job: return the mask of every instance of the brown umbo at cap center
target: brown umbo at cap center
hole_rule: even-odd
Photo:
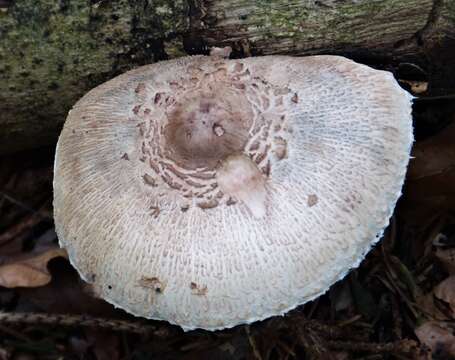
[[[401,191],[412,143],[411,96],[399,87],[390,73],[376,70],[337,56],[319,56],[299,58],[276,56],[229,60],[216,56],[194,56],[145,66],[122,75],[90,91],[71,110],[59,140],[56,153],[54,187],[55,226],[61,245],[67,249],[72,263],[86,281],[91,282],[101,297],[133,314],[148,318],[166,320],[187,329],[201,328],[215,330],[282,314],[320,295],[360,262],[386,226]]]
[[[203,168],[214,169],[218,163],[229,155],[243,151],[249,137],[248,131],[251,126],[252,114],[250,107],[243,94],[241,89],[231,89],[228,84],[218,89],[216,95],[206,92],[190,93],[188,98],[184,98],[169,110],[168,122],[164,130],[169,155],[176,163],[187,168]]]

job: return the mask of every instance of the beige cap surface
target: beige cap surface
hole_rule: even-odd
[[[85,280],[93,284],[104,299],[133,314],[152,319],[163,319],[187,329],[200,328],[215,330],[255,321],[283,313],[320,295],[361,261],[387,225],[403,183],[412,143],[411,96],[399,87],[390,73],[372,69],[335,55],[298,58],[279,56],[226,60],[218,56],[194,56],[145,66],[124,74],[92,90],[79,101],[70,112],[58,142],[55,164],[54,192],[55,224],[61,245],[67,249],[72,263]]]

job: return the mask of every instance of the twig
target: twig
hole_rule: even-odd
[[[13,240],[17,239],[31,229],[36,225],[42,221],[48,222],[52,220],[52,215],[48,213],[45,209],[47,205],[48,201],[47,200],[39,207],[40,208],[36,211],[31,208],[32,214],[26,216],[17,223],[11,226],[4,232],[0,236],[0,245],[4,245],[8,243]],[[0,191],[0,195],[7,196],[1,192]]]
[[[21,340],[25,342],[31,342],[32,340],[30,338],[23,334],[19,332],[12,329],[10,329],[2,325],[0,325],[0,332],[6,333],[7,334],[13,337]],[[2,359],[1,357],[0,355],[0,359]]]
[[[307,316],[308,319],[311,319],[319,304],[319,299],[321,298],[316,298],[311,304],[310,310],[308,315]]]
[[[311,353],[318,359],[327,358],[328,351],[326,347],[327,344],[325,340],[318,336],[316,332],[314,330],[308,329],[308,336],[311,342],[311,348],[306,350],[310,350]]]
[[[415,318],[418,318],[418,314],[413,305],[413,304],[408,298],[405,293],[401,290],[399,286],[396,282],[394,278],[395,275],[389,260],[388,253],[385,248],[386,246],[384,241],[381,245],[382,258],[385,265],[385,274],[396,293],[407,306]],[[396,238],[396,231],[395,222],[392,217],[392,229],[390,233],[390,243],[394,245]]]
[[[282,341],[280,340],[278,340],[277,343],[277,345],[281,347],[286,353],[287,356],[290,355],[293,357],[296,357],[296,354],[293,349],[295,346],[295,344],[291,345],[293,346],[291,347]]]
[[[39,325],[61,326],[72,327],[87,327],[107,329],[113,331],[122,331],[145,335],[153,335],[161,337],[169,336],[170,332],[170,329],[166,327],[158,327],[138,322],[123,320],[111,319],[95,317],[84,315],[60,314],[33,313],[0,312],[0,324],[16,324]]]
[[[323,323],[316,320],[301,319],[300,327],[304,330],[311,329],[319,333],[323,334],[324,338],[333,339],[343,338],[346,334],[346,330],[343,329],[337,326],[329,325]]]
[[[349,319],[342,321],[341,321],[337,324],[339,327],[343,327],[349,325],[350,325],[355,322],[362,318],[362,315],[359,314],[354,316]]]
[[[330,348],[338,350],[346,350],[354,352],[384,353],[394,353],[409,354],[417,351],[419,347],[416,341],[407,339],[389,343],[371,343],[361,342],[339,341],[335,341],[331,340],[326,342],[326,343]]]
[[[35,214],[40,214],[44,218],[52,219],[52,216],[43,211],[42,209],[36,210],[23,202],[6,193],[4,190],[0,190],[0,196],[5,199],[9,201],[11,203],[29,212]]]
[[[295,329],[299,333],[304,333],[313,332],[323,339],[335,340],[348,338],[354,341],[365,341],[367,334],[367,332],[363,330],[360,332],[350,329],[348,325],[352,324],[353,322],[357,322],[357,327],[361,324],[357,321],[361,318],[356,316],[348,320],[345,324],[341,324],[342,326],[338,324],[330,325],[314,319],[309,320],[301,316],[296,316],[292,324],[289,324],[291,328]]]
[[[414,102],[426,101],[443,100],[455,99],[455,94],[448,94],[446,95],[434,96],[418,97],[414,98]]]
[[[253,351],[253,354],[256,360],[262,360],[262,357],[258,349],[255,341],[252,335],[251,336],[250,326],[248,325],[245,326],[245,331],[247,335],[248,339],[248,340]]]
[[[37,213],[30,215],[26,217],[26,218],[12,226],[10,228],[0,235],[0,245],[3,245],[13,240],[18,236],[27,230],[31,229],[31,228],[39,223],[43,220],[43,217]]]

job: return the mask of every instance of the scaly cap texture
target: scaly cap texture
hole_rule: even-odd
[[[320,295],[361,261],[387,225],[403,183],[412,142],[411,96],[399,87],[390,73],[373,69],[338,56],[319,56],[299,58],[276,56],[229,60],[216,56],[194,56],[145,66],[121,75],[89,92],[72,108],[59,139],[55,161],[54,200],[56,229],[62,246],[67,249],[72,262],[85,280],[93,284],[103,299],[138,316],[169,321],[186,329],[201,328],[215,330],[255,321],[283,313]]]

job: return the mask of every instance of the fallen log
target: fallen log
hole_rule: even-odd
[[[455,3],[451,0],[268,0],[140,0],[136,1],[78,0],[0,0],[0,154],[54,143],[69,109],[86,91],[124,71],[148,63],[189,54],[207,53],[209,46],[232,46],[235,56],[278,54],[304,55],[326,53],[342,54],[367,62],[372,61],[380,64],[411,60],[425,65],[435,48],[446,47],[447,40],[455,37]]]

